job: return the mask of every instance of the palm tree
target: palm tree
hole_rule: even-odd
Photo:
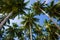
[[[13,26],[7,26],[10,28],[5,29],[6,31],[5,30],[6,34],[4,35],[7,35],[2,38],[4,40],[14,40],[15,37],[18,37],[19,40],[24,40],[24,35],[23,30],[25,30],[21,27],[20,27],[15,23],[13,23]]]
[[[46,16],[48,16],[50,19],[60,31],[60,28],[59,25],[56,24],[56,22],[53,21],[53,17],[50,16],[50,14],[53,16],[52,14],[56,13],[58,16],[59,17],[60,14],[59,14],[59,10],[58,10],[58,13],[56,13],[57,12],[57,8],[59,8],[59,4],[54,5],[54,1],[51,2],[51,5],[47,7],[45,7],[45,4],[44,4],[45,2],[44,3],[40,3],[40,1],[38,1],[33,4],[32,8],[33,8],[34,11],[35,11],[36,15],[38,11],[39,14],[44,13]],[[51,11],[51,8],[55,10]],[[47,13],[44,10],[46,10],[47,11]],[[46,10],[48,8],[49,10]],[[48,13],[50,13],[49,15]],[[54,7],[56,7],[54,8]],[[53,12],[51,13],[51,12]],[[58,7],[57,6],[58,6]],[[56,16],[56,15],[55,16]]]
[[[34,14],[29,12],[29,13],[25,15],[22,17],[23,21],[21,23],[25,26],[23,27],[27,30],[29,30],[30,36],[30,40],[32,40],[32,27],[33,29],[35,25],[38,20],[38,19],[34,17],[36,15]]]
[[[43,40],[43,36],[42,29],[40,25],[34,25],[37,27],[33,28],[33,33],[36,35],[35,40]]]
[[[18,15],[21,14],[25,13],[24,10],[25,9],[27,9],[26,6],[28,2],[24,2],[24,0],[1,0],[0,3],[1,3],[0,6],[0,13],[7,14],[6,18],[0,23],[0,27],[1,29],[3,25],[6,21],[7,20],[10,18],[13,18]],[[12,15],[14,16],[11,16]]]
[[[50,40],[58,40],[59,35],[59,31],[58,33],[59,29],[56,28],[54,24],[50,21],[45,20],[45,24],[44,24],[46,28],[46,30],[48,34],[47,38],[48,37],[47,39]]]

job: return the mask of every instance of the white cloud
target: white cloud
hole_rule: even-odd
[[[19,26],[23,25],[19,22],[24,21],[20,18],[19,20],[17,15],[14,19],[15,20],[10,19],[10,24],[12,27],[12,23],[15,23]]]

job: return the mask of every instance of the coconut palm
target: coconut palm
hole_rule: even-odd
[[[51,5],[46,4],[47,6],[47,10],[46,11],[50,13],[48,14],[52,17],[60,17],[60,10],[59,6],[60,8],[60,3],[56,3],[55,5],[53,0],[50,4]],[[52,10],[53,10],[53,11],[52,12]]]
[[[10,18],[13,18],[18,15],[21,14],[25,13],[24,10],[27,9],[26,6],[28,2],[24,2],[24,0],[1,0],[0,3],[1,3],[0,6],[0,13],[6,14],[8,16],[0,23],[0,27],[1,29],[3,25],[6,21],[7,20]],[[12,15],[14,16],[11,16]]]
[[[24,28],[28,31],[29,29],[30,39],[31,40],[32,40],[32,28],[34,28],[34,26],[35,26],[37,21],[39,20],[33,16],[35,16],[35,14],[28,12],[28,14],[27,14],[22,17],[23,21],[21,22],[24,26]]]
[[[35,29],[34,27],[33,29],[33,33],[36,35],[35,40],[43,40],[43,36],[42,29],[40,25],[36,25]]]
[[[46,30],[48,34],[47,38],[48,37],[47,39],[50,40],[58,40],[59,34],[59,32],[57,31],[59,31],[51,21],[49,21],[45,20],[45,24]]]
[[[18,37],[19,40],[24,40],[24,35],[23,31],[24,29],[20,27],[15,23],[13,23],[13,26],[9,26],[9,28],[5,29],[6,31],[5,30],[6,33],[4,37],[1,39],[6,40],[14,40],[15,37]]]
[[[60,31],[60,28],[59,25],[56,24],[56,22],[53,21],[53,17],[51,18],[51,16],[48,13],[50,13],[53,16],[52,14],[56,13],[57,15],[59,15],[59,13],[56,13],[57,10],[56,10],[59,6],[56,4],[56,5],[54,5],[54,1],[51,2],[51,4],[48,7],[45,7],[45,4],[44,4],[45,2],[41,4],[40,1],[35,2],[32,7],[35,12],[37,14],[37,12],[39,12],[39,14],[41,14],[41,12],[44,13],[46,16],[48,16],[50,19]],[[46,10],[48,8],[48,9],[51,9],[51,8],[54,9],[53,11],[50,10]],[[52,8],[55,7],[55,8]],[[45,9],[45,11],[44,10]],[[45,11],[47,11],[45,12]],[[53,12],[51,13],[51,12]],[[58,7],[57,6],[58,6]],[[46,12],[47,12],[47,13]],[[55,15],[56,16],[56,15]],[[60,17],[60,16],[59,16]]]

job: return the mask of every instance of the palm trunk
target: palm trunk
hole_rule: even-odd
[[[12,11],[11,14],[10,12],[8,16],[7,14],[7,16],[0,24],[0,30],[4,24],[9,18],[12,14]]]
[[[30,25],[30,40],[32,40],[32,29]]]
[[[59,25],[55,24],[57,23],[52,20],[54,19],[50,17],[45,11],[40,8],[39,8],[46,16],[50,18],[50,20],[54,23],[56,27],[60,30],[60,29]]]
[[[60,34],[56,33],[58,32],[55,32],[56,36],[57,34],[59,38],[60,36]]]

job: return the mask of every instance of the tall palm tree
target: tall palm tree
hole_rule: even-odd
[[[24,0],[1,0],[0,3],[1,3],[0,6],[0,13],[7,14],[7,17],[0,23],[0,27],[1,29],[3,25],[9,18],[13,18],[18,15],[21,14],[25,13],[24,10],[27,9],[26,6],[28,2],[24,2]],[[11,16],[12,15],[14,16]]]
[[[44,3],[40,3],[40,1],[38,1],[33,4],[33,7],[32,7],[36,14],[37,14],[37,11],[39,14],[44,13],[46,16],[48,16],[50,19],[60,31],[60,28],[59,25],[56,24],[56,22],[53,21],[53,17],[51,18],[50,14],[53,16],[52,14],[56,13],[60,17],[59,15],[60,15],[59,12],[58,13],[56,13],[57,12],[57,8],[59,8],[59,6],[58,6],[59,4],[54,5],[54,1],[51,2],[51,5],[47,7],[45,7],[45,4],[44,4],[45,2]],[[46,10],[46,8],[51,9],[51,8],[54,9],[53,11],[50,10]],[[45,11],[47,11],[47,13]],[[50,13],[49,15],[48,13]],[[57,7],[58,6],[58,7]],[[55,8],[54,7],[55,7]],[[45,10],[45,11],[44,11]],[[51,13],[52,12],[52,13]],[[56,15],[55,16],[56,16]]]
[[[23,27],[27,30],[29,30],[30,36],[30,40],[32,40],[32,28],[34,28],[36,23],[38,20],[38,19],[34,17],[36,15],[34,14],[29,12],[28,14],[27,14],[22,17],[23,21],[21,23],[25,26]]]

